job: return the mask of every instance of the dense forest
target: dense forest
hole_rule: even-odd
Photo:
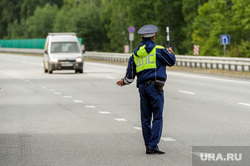
[[[0,0],[0,39],[17,39],[40,38],[45,38],[49,32],[76,32],[78,36],[82,38],[87,51],[98,51],[123,52],[125,45],[129,45],[129,38],[128,27],[132,25],[138,30],[142,26],[146,24],[154,24],[160,29],[156,36],[156,43],[161,45],[166,46],[166,26],[170,26],[170,33],[171,45],[177,54],[193,55],[193,44],[200,46],[200,55],[213,56],[223,56],[223,45],[220,44],[220,34],[226,34],[230,35],[230,45],[227,46],[227,56],[240,57],[250,57],[250,0]],[[135,39],[133,42],[133,48],[140,43],[140,36],[135,33]]]

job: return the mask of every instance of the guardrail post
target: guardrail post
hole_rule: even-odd
[[[244,65],[241,65],[241,71],[244,71]]]
[[[219,69],[219,65],[220,64],[216,63],[216,69]]]

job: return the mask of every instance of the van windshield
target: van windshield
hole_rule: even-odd
[[[51,53],[78,53],[80,52],[79,47],[77,42],[52,42],[51,45]]]

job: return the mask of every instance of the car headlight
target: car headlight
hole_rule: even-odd
[[[52,60],[52,62],[57,63],[58,61],[58,59],[53,57]]]
[[[77,59],[76,57],[76,62],[82,62],[82,58],[78,57]]]

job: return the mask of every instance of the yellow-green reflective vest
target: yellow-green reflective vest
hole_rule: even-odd
[[[159,45],[156,45],[152,50],[150,53],[147,53],[145,49],[145,45],[141,46],[137,52],[137,56],[133,54],[131,55],[134,56],[134,60],[136,65],[136,69],[137,73],[142,71],[146,69],[156,69],[156,49],[163,49],[165,48]]]

